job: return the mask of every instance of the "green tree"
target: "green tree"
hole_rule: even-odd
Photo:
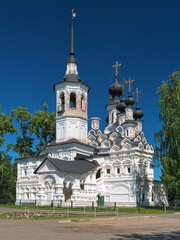
[[[32,121],[33,115],[27,111],[27,108],[22,108],[20,105],[18,108],[11,111],[11,115],[16,121],[19,125],[18,128],[18,132],[19,134],[16,139],[16,143],[11,145],[13,149],[13,151],[17,152],[21,157],[31,156],[34,155],[33,147],[33,143],[34,139],[32,136]]]
[[[3,200],[14,202],[15,201],[16,187],[17,168],[16,164],[15,163],[11,163],[11,157],[9,156],[5,152],[1,151],[0,154],[0,199]]]
[[[0,147],[1,147],[5,140],[5,136],[8,132],[9,133],[13,134],[17,132],[17,129],[15,129],[12,119],[12,116],[7,116],[6,114],[2,113],[0,113]],[[0,105],[0,109],[1,111],[1,107]]]
[[[17,171],[16,168],[16,164],[12,163],[11,164],[11,159],[7,154],[6,152],[2,151],[0,151],[0,199],[12,201],[16,200],[15,199],[15,189]],[[17,129],[15,128],[13,123],[12,116],[7,116],[6,114],[2,113],[0,113],[0,147],[2,147],[5,141],[5,135],[9,133],[12,134],[17,133]],[[4,149],[6,147],[5,145]],[[1,110],[1,106],[0,108]]]
[[[55,138],[55,114],[47,111],[48,110],[48,106],[45,102],[43,105],[43,111],[39,110],[35,112],[35,116],[33,116],[32,121],[32,131],[36,136],[39,141],[39,143],[36,147],[38,154],[43,150],[45,149],[45,145],[50,141]]]
[[[27,111],[27,108],[23,108],[20,106],[16,109],[11,111],[11,115],[13,118],[18,124],[18,135],[16,139],[16,143],[10,145],[13,149],[13,151],[17,152],[20,156],[21,157],[25,157],[29,156],[38,155],[41,151],[45,149],[45,145],[50,141],[55,138],[55,114],[47,111],[48,110],[48,106],[45,102],[43,105],[43,110],[39,110],[35,112],[35,115],[34,115]],[[35,147],[34,145],[36,142],[36,150],[35,152]]]
[[[163,168],[162,171],[162,180],[166,188],[168,195],[169,200],[174,200],[175,197],[179,197],[177,198],[180,199],[180,71],[176,71],[170,76],[169,81],[163,81],[161,86],[159,87],[157,92],[159,95],[159,101],[160,113],[159,118],[162,123],[162,128],[159,132],[155,133],[155,141],[158,145],[155,150],[155,158],[156,160],[160,159]]]

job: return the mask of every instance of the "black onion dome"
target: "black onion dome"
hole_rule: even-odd
[[[110,86],[109,90],[109,94],[113,97],[117,96],[121,96],[122,92],[122,84],[118,83],[117,78],[114,83]]]
[[[126,107],[127,107],[125,103],[125,101],[123,97],[120,102],[116,107],[116,109],[120,112],[124,112]]]
[[[133,99],[131,95],[129,95],[127,99],[126,97],[125,104],[128,106],[133,106],[135,102],[134,97]]]
[[[144,115],[144,113],[140,108],[138,104],[138,102],[135,109],[135,111],[133,113],[133,118],[134,116],[135,120],[140,120]]]

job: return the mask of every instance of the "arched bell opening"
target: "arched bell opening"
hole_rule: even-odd
[[[60,95],[60,109],[61,111],[65,111],[65,95],[66,94],[62,93]]]
[[[70,108],[76,108],[76,93],[72,92],[70,95]]]

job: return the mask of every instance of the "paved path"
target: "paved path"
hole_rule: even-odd
[[[153,239],[170,240],[170,239],[175,240],[180,239],[180,215],[178,214],[157,215],[152,217],[143,215],[141,216],[132,214],[124,216],[109,218],[102,218],[85,222],[76,223],[59,220],[0,220],[0,239],[13,240],[51,240],[82,240],[80,239],[90,240],[94,239],[101,240],[125,240],[130,239],[137,240],[151,240]]]

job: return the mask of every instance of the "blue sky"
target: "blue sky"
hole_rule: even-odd
[[[117,80],[122,81],[122,77],[135,79],[132,88],[134,92],[137,86],[142,92],[139,98],[139,104],[144,113],[143,130],[148,141],[154,145],[154,131],[158,131],[161,127],[158,117],[159,113],[157,87],[161,85],[162,79],[166,80],[171,73],[180,69],[180,1],[176,0],[145,0],[121,0],[103,1],[99,0],[85,1],[81,0],[77,1],[39,0],[8,0],[0,2],[0,35],[0,102],[3,112],[9,115],[11,110],[20,106],[27,107],[28,111],[33,112],[41,108],[44,102],[48,103],[50,112],[55,111],[55,94],[53,90],[53,84],[59,82],[65,74],[65,64],[69,55],[70,45],[71,9],[74,8],[77,14],[74,24],[74,34],[75,56],[78,62],[78,71],[82,81],[91,87],[89,95],[88,110],[88,118],[96,116],[101,117],[101,130],[105,127],[107,114],[105,106],[109,97],[108,88],[114,80],[114,71],[111,66],[117,61],[122,63]],[[155,175],[157,180],[160,172],[158,168]]]

